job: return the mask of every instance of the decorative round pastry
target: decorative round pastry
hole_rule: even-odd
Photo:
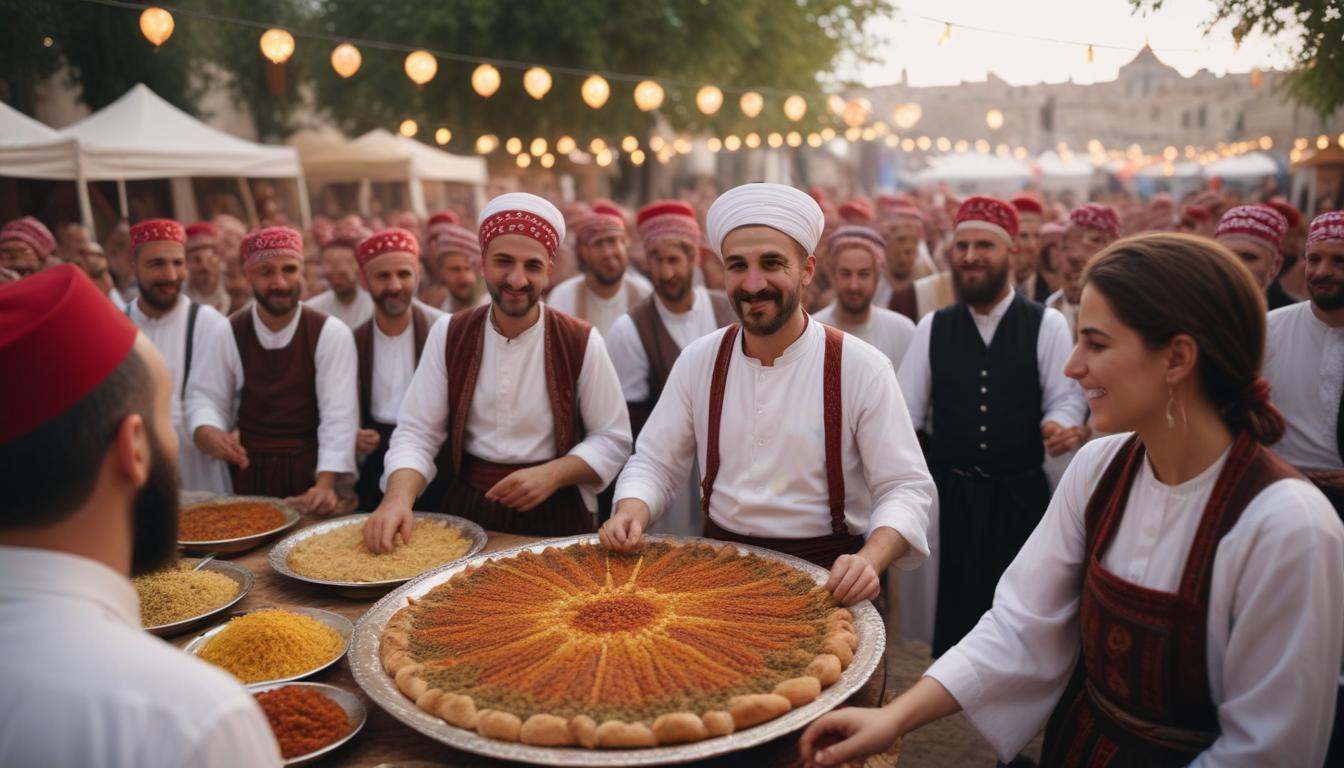
[[[840,678],[858,646],[852,616],[808,575],[786,564],[725,546],[648,541],[637,553],[619,554],[590,543],[523,553],[462,571],[394,614],[381,635],[380,659],[399,690],[429,714],[487,737],[539,746],[628,748],[692,742],[756,726],[809,702]]]

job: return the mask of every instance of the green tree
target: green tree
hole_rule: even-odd
[[[1206,33],[1222,21],[1233,21],[1233,37],[1239,42],[1252,32],[1259,31],[1273,37],[1285,32],[1301,34],[1290,50],[1298,67],[1281,81],[1281,86],[1293,99],[1326,117],[1344,103],[1344,9],[1338,0],[1216,0],[1214,15],[1205,24]],[[1136,10],[1159,9],[1164,0],[1130,0]]]

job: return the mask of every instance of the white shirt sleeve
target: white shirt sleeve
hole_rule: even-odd
[[[1043,397],[1042,408],[1042,423],[1054,421],[1066,427],[1076,426],[1085,422],[1088,412],[1087,401],[1079,384],[1065,375],[1064,370],[1073,347],[1072,337],[1067,321],[1061,313],[1053,309],[1045,308],[1037,338],[1037,363]]]
[[[568,455],[580,458],[601,478],[597,485],[583,486],[596,495],[610,484],[630,456],[632,441],[632,434],[628,412],[621,390],[621,384],[600,333],[593,329],[588,336],[588,343],[577,386],[580,412],[585,432],[585,438],[570,450]]]
[[[921,318],[917,325],[911,342],[905,353],[897,375],[899,386],[910,415],[913,428],[919,431],[929,431],[928,427],[931,389],[930,338],[933,312]]]
[[[342,321],[328,316],[321,330],[315,352],[316,388],[319,414],[318,439],[319,446],[317,472],[352,473],[356,471],[355,441],[359,423],[359,410],[357,388],[357,354],[352,332]]]
[[[649,362],[637,330],[629,314],[625,314],[616,320],[609,331],[606,342],[611,361],[619,379],[626,402],[642,402],[649,397],[648,379],[649,373]]]
[[[697,453],[690,369],[703,370],[703,359],[694,364],[687,360],[695,354],[688,349],[683,351],[674,364],[664,388],[638,439],[634,455],[630,457],[618,480],[614,497],[616,503],[625,498],[639,499],[648,506],[651,514],[650,524],[659,520],[690,474]],[[720,337],[716,332],[713,349],[717,350]]]
[[[188,383],[184,419],[191,436],[201,426],[211,426],[227,432],[235,427],[238,400],[243,381],[242,364],[230,323],[226,320],[223,332],[210,337],[206,348],[193,353],[193,367]]]
[[[228,708],[215,722],[201,724],[200,737],[186,754],[183,764],[201,768],[230,768],[241,765],[265,768],[282,765],[278,744],[264,715],[254,702],[244,700],[242,705]]]
[[[430,329],[421,357],[401,405],[397,421],[385,459],[385,472],[380,484],[385,489],[387,480],[397,469],[412,469],[424,477],[427,485],[436,475],[435,459],[446,437],[449,411],[446,362],[445,362],[447,329],[452,317],[444,314]]]

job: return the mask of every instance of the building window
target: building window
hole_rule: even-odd
[[[1200,128],[1205,128],[1207,123],[1206,114],[1206,107],[1202,104],[1197,111],[1197,126]]]

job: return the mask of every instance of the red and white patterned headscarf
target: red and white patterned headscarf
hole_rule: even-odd
[[[502,235],[522,235],[533,239],[545,247],[549,255],[553,257],[565,235],[565,221],[559,210],[553,205],[541,197],[527,193],[506,193],[491,200],[480,213],[478,237],[482,254],[486,251],[490,242]]]
[[[240,246],[243,268],[247,269],[263,261],[279,258],[292,258],[303,261],[303,243],[301,234],[292,228],[281,226],[275,226],[257,230],[246,235],[242,240]]]
[[[1344,243],[1344,211],[1333,211],[1318,215],[1311,223],[1307,240],[1307,246],[1323,243]]]

